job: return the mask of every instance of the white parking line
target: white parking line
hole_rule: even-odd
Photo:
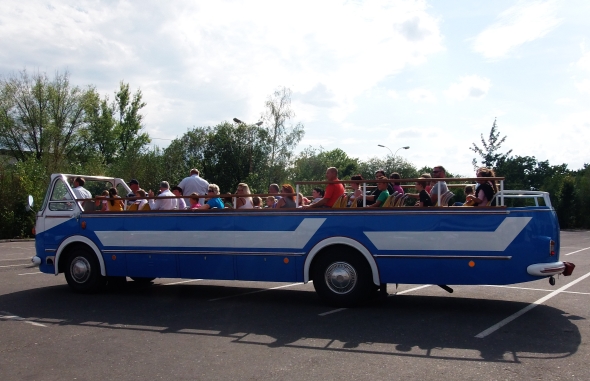
[[[478,338],[484,338],[490,334],[524,314],[537,306],[541,304],[570,287],[585,279],[590,276],[590,272],[581,277],[567,284],[545,296],[539,299],[528,306],[524,308],[487,329],[481,332],[474,337]]]
[[[23,266],[32,266],[32,264],[30,263],[28,264],[24,264],[12,265],[8,265],[0,266],[0,268],[14,267]]]
[[[235,297],[237,297],[252,294],[268,291],[273,290],[290,287],[299,285],[303,285],[305,283],[295,283],[293,284],[285,285],[271,288],[267,289],[258,290],[244,293],[233,295],[222,297],[208,300],[211,302]]]
[[[567,256],[583,251],[590,249],[590,247],[586,247],[588,248],[584,248],[570,253],[564,254]]]
[[[31,275],[38,274],[42,274],[42,272],[31,272],[33,273],[28,273],[16,274],[20,276],[23,275]]]
[[[11,261],[26,260],[30,261],[32,259],[30,258],[16,258],[12,259],[0,259],[0,261]]]
[[[496,285],[480,285],[479,286],[486,287],[490,287],[507,288],[514,289],[527,290],[538,291],[551,292],[555,290],[541,289],[536,288],[516,287],[512,286]],[[590,295],[590,293],[584,292],[564,291],[560,292],[562,293],[573,294],[577,294]]]
[[[43,327],[47,327],[46,325],[39,323],[31,321],[29,321],[21,317],[17,316],[5,311],[0,311],[1,314],[6,314],[4,315],[0,315],[0,319],[7,320],[16,321],[20,321],[31,325]]]
[[[338,309],[337,309],[322,313],[319,314],[319,316],[324,316],[334,313],[346,310],[349,308],[340,308]]]
[[[166,286],[180,284],[186,283],[200,281],[204,279],[192,279],[190,280],[181,281],[170,283],[163,284],[161,285]]]

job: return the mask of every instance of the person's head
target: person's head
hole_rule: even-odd
[[[427,182],[425,181],[418,181],[417,183],[416,181],[415,187],[418,192],[421,192],[423,189],[424,191],[427,184]]]
[[[465,195],[470,195],[474,194],[474,190],[472,185],[467,185],[466,187],[465,185],[464,191]]]
[[[274,183],[269,185],[268,193],[271,194],[278,194],[280,190],[279,185]]]
[[[160,186],[160,191],[164,191],[169,190],[170,186],[168,182],[166,181],[161,181]]]
[[[394,172],[390,174],[389,178],[392,179],[396,180],[397,179],[401,179],[401,177],[398,172]],[[393,182],[394,185],[400,185],[400,182]]]
[[[358,174],[358,175],[351,176],[351,180],[363,180],[363,179],[362,175]],[[356,190],[357,188],[358,190],[361,184],[359,183],[352,183],[350,184],[351,188],[352,188]]]
[[[302,205],[304,204],[304,200],[305,198],[303,194],[302,193],[298,193],[297,198],[298,205]]]
[[[329,181],[336,181],[338,178],[338,172],[337,168],[333,167],[329,167],[326,171],[326,179]]]
[[[268,196],[266,199],[266,203],[267,207],[271,207],[275,204],[275,200],[276,201],[274,196]]]
[[[379,169],[375,171],[375,178],[377,179],[382,176],[385,177],[386,175],[385,176],[385,171],[383,169]]]
[[[262,199],[258,196],[256,196],[252,198],[252,203],[254,207],[260,207],[262,202]]]
[[[199,200],[199,195],[195,192],[193,192],[189,197],[189,201],[191,205],[195,205],[198,204]]]
[[[435,166],[432,173],[433,173],[432,177],[437,178],[445,178],[446,176],[446,171],[444,167],[442,166]]]
[[[171,189],[172,193],[176,196],[182,196],[183,194],[183,189],[178,186],[176,186]]]
[[[249,186],[245,183],[239,183],[236,192],[238,194],[244,194],[244,195],[252,193],[250,191],[250,190]]]
[[[114,197],[118,195],[117,189],[113,187],[111,187],[110,189],[109,187],[108,193],[110,197]]]
[[[220,190],[218,185],[214,184],[209,184],[208,189],[208,193],[206,194],[210,197],[216,197],[220,194]]]
[[[295,191],[293,187],[289,184],[283,184],[281,188],[281,194],[284,194],[295,193]],[[293,201],[295,201],[295,196],[293,195],[289,196],[282,196]]]
[[[128,184],[130,189],[135,193],[140,189],[140,188],[138,180],[134,179],[132,179]]]
[[[324,190],[322,188],[316,187],[317,188],[313,188],[312,193],[313,198],[323,198],[324,194]]]
[[[427,173],[423,173],[425,174],[420,175],[420,178],[430,179],[433,177],[429,174]],[[432,182],[428,182],[427,181],[426,186],[430,184]]]
[[[196,175],[199,176],[199,172],[198,169],[194,168],[190,170],[190,176]]]
[[[377,183],[377,188],[382,191],[386,190],[388,186],[388,183],[386,182],[381,182]],[[376,179],[379,180],[387,180],[387,177],[383,176],[380,176]]]
[[[138,189],[135,193],[137,197],[139,197],[143,198],[147,197],[147,192],[143,189]]]
[[[76,187],[81,186],[82,188],[85,184],[85,182],[84,178],[80,177],[76,177],[74,181],[74,186]]]
[[[477,177],[487,178],[492,177],[496,177],[494,170],[489,168],[483,167],[477,169],[476,174]],[[491,184],[495,194],[496,191],[497,193],[497,185],[495,181],[486,180],[482,180],[477,182],[481,184],[488,182]]]
[[[102,191],[101,196],[106,197],[110,196],[109,195],[109,191],[107,190],[103,190],[103,193]]]

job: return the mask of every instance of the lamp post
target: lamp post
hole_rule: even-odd
[[[396,156],[398,151],[401,149],[402,149],[406,150],[410,148],[410,146],[403,146],[405,147],[401,147],[396,150],[394,156],[394,160]]]
[[[389,150],[393,157],[393,152],[388,147],[381,144],[378,144],[379,147],[385,148]]]

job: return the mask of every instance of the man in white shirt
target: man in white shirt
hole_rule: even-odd
[[[183,191],[183,196],[190,196],[193,192],[198,194],[200,196],[206,196],[208,191],[209,183],[205,180],[199,176],[199,171],[193,168],[190,172],[190,176],[183,179],[178,185]],[[203,198],[199,198],[199,202],[202,206],[206,200]],[[190,203],[189,198],[185,198],[185,202],[188,206]]]
[[[432,187],[430,191],[430,197],[432,201],[433,205],[437,205],[439,193],[441,196],[449,190],[445,181],[437,181]],[[442,166],[437,166],[433,168],[432,178],[446,178],[446,169]]]
[[[72,191],[73,190],[75,198],[78,199],[91,199],[92,197],[91,193],[86,189],[83,186],[85,185],[85,181],[82,177],[78,177],[74,179]],[[79,202],[80,206],[83,206],[83,202]],[[88,201],[91,202],[93,201]]]
[[[177,199],[150,199],[149,201],[151,210],[173,210],[177,208]],[[168,181],[162,181],[160,184],[160,193],[157,197],[175,197],[173,193],[169,189],[170,187]],[[154,193],[150,189],[149,193],[149,197],[154,197]]]

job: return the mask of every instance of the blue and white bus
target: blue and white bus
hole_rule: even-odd
[[[328,303],[339,306],[352,306],[385,289],[387,283],[436,284],[450,291],[447,285],[510,284],[537,280],[548,276],[554,285],[554,275],[571,272],[570,265],[559,260],[560,233],[556,215],[547,193],[500,190],[496,196],[499,206],[479,207],[423,207],[395,206],[379,208],[281,209],[225,209],[103,212],[95,211],[93,200],[76,200],[70,184],[77,175],[53,174],[43,203],[36,215],[36,254],[32,259],[42,272],[57,275],[62,273],[73,290],[80,292],[95,291],[115,277],[129,277],[136,281],[150,281],[156,278],[172,278],[296,282],[313,282],[315,290]],[[115,186],[123,196],[131,191],[123,179],[82,175],[93,194]],[[534,206],[504,207],[505,198],[532,198]]]

